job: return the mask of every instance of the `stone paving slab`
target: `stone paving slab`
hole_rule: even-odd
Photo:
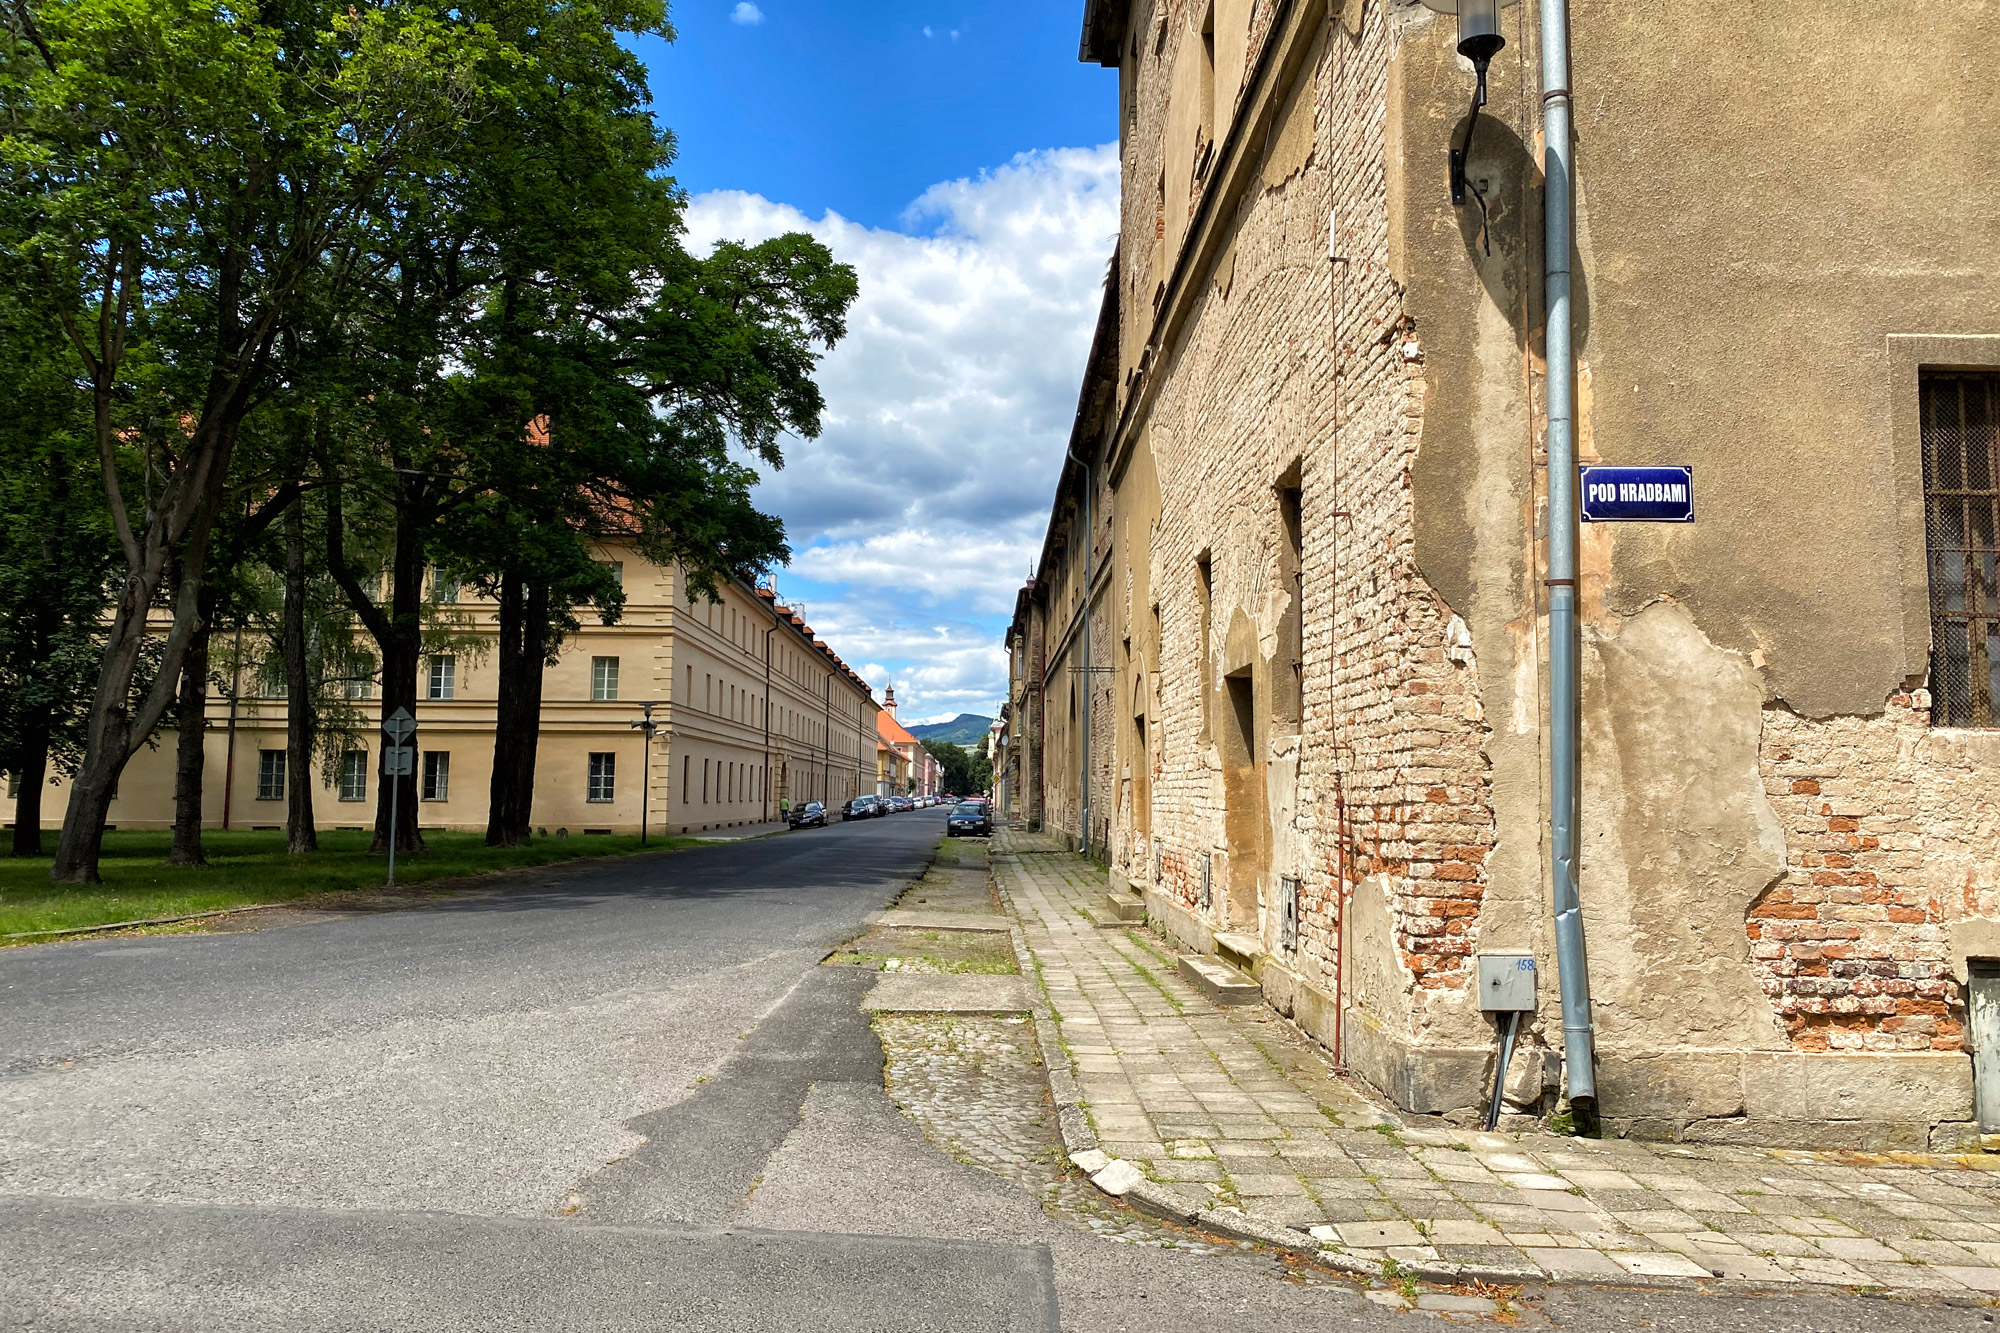
[[[1005,932],[1011,928],[1012,922],[1007,916],[983,913],[890,909],[870,914],[868,924],[907,929],[952,931]]]
[[[1316,1047],[1263,1004],[1218,1007],[1181,973],[1175,949],[1143,927],[1100,928],[1083,914],[1107,892],[1107,875],[1051,837],[999,829],[992,845],[994,876],[1040,978],[1039,994],[1062,1037],[1048,1064],[1090,1145],[1129,1162],[1176,1208],[1207,1204],[1197,1225],[1246,1219],[1240,1230],[1296,1235],[1339,1269],[1367,1274],[1390,1260],[1420,1274],[1668,1283],[1724,1281],[1778,1289],[1809,1283],[1981,1300],[2000,1290],[2000,1159],[1576,1139],[1540,1132],[1486,1133],[1390,1112],[1365,1089],[1335,1075]]]
[[[985,1014],[1025,1013],[1031,1010],[1028,986],[1021,976],[978,974],[885,974],[863,998],[861,1008],[876,1012]]]

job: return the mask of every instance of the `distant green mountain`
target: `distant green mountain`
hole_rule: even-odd
[[[950,721],[911,726],[906,729],[920,740],[936,740],[967,747],[982,744],[992,722],[993,718],[967,713],[962,713]]]

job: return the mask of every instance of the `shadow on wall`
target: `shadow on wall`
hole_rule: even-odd
[[[1465,202],[1454,209],[1467,256],[1493,304],[1505,314],[1516,335],[1517,348],[1542,341],[1543,222],[1540,166],[1529,146],[1504,122],[1482,111],[1474,129],[1466,171],[1468,186]],[[1579,356],[1586,349],[1590,324],[1590,301],[1587,275],[1581,262],[1571,262],[1572,341]],[[1461,117],[1452,128],[1450,143],[1463,142],[1467,118]],[[1439,183],[1441,197],[1449,204],[1448,179]],[[1478,197],[1483,194],[1487,212],[1483,218]]]

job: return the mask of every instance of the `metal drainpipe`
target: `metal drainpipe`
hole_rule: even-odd
[[[1576,601],[1576,546],[1573,351],[1571,343],[1572,163],[1571,96],[1569,85],[1567,0],[1539,0],[1545,149],[1545,268],[1549,557],[1546,584],[1549,596],[1552,897],[1564,1038],[1564,1063],[1569,1099],[1595,1111],[1594,1044],[1577,860],[1579,691]]]

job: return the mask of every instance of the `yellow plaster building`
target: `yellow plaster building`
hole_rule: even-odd
[[[637,833],[643,814],[655,830],[693,833],[778,819],[781,800],[841,802],[873,788],[878,707],[868,685],[768,589],[731,583],[717,602],[689,601],[681,571],[648,563],[626,548],[607,547],[600,557],[619,566],[626,594],[625,614],[615,626],[586,621],[545,674],[532,820],[538,832]],[[373,827],[379,770],[379,689],[359,683],[354,702],[368,721],[362,747],[348,752],[332,777],[286,773],[284,698],[255,694],[257,673],[245,670],[234,701],[225,689],[211,695],[203,809],[206,827],[282,828],[288,781],[304,776],[315,784],[315,820],[321,829]],[[490,654],[463,652],[426,658],[419,678],[419,772],[406,780],[426,829],[483,831],[487,824],[498,673]],[[165,829],[173,822],[174,748],[170,733],[128,764],[112,807],[113,828]],[[493,604],[468,592],[455,606],[478,638],[498,631]],[[644,734],[634,727],[649,700],[657,728],[648,757]],[[58,821],[67,795],[59,789],[45,798],[44,809]],[[15,793],[10,788],[0,809],[10,815]]]

